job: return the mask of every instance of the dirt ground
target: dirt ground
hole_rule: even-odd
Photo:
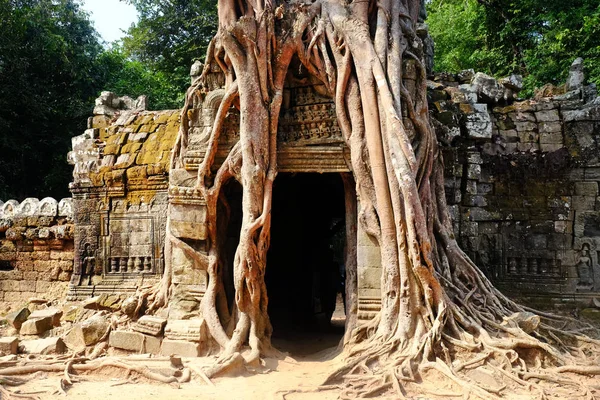
[[[182,399],[223,400],[227,399],[244,400],[281,400],[286,390],[297,389],[308,393],[286,393],[285,400],[332,400],[338,398],[338,391],[322,391],[318,393],[310,391],[321,384],[336,364],[337,347],[343,334],[345,318],[340,298],[330,326],[321,327],[318,331],[312,330],[304,331],[288,330],[274,334],[273,343],[276,348],[289,355],[284,360],[266,359],[262,373],[249,373],[244,376],[212,378],[214,386],[210,386],[193,373],[191,382],[178,385],[170,385],[151,382],[139,376],[125,377],[123,370],[102,369],[91,374],[73,375],[78,381],[63,394],[56,392],[63,374],[53,373],[36,373],[28,383],[11,389],[15,393],[32,394],[43,400],[49,399],[90,400],[123,399],[145,400]],[[169,361],[141,360],[145,356],[133,355],[120,360],[133,365],[145,365],[152,369],[169,368]],[[213,365],[215,357],[183,359],[184,364],[199,367]]]
[[[189,399],[218,400],[231,399],[248,400],[281,399],[280,390],[295,389],[309,389],[320,384],[331,369],[331,363],[304,357],[294,362],[291,358],[286,361],[267,360],[275,370],[263,374],[234,377],[213,378],[214,386],[210,386],[194,376],[191,382],[183,384],[178,388],[164,384],[142,382],[134,383],[118,377],[117,373],[109,371],[103,376],[97,374],[77,377],[82,380],[76,383],[67,392],[67,397],[54,392],[59,384],[60,376],[50,375],[45,378],[37,379],[19,388],[22,393],[45,392],[36,394],[42,399],[53,399],[62,398],[77,400],[134,399],[138,400],[171,399]],[[327,400],[337,399],[338,393],[334,391],[329,392],[288,394],[285,398],[289,400],[301,399],[306,400],[318,399]],[[213,359],[199,359],[194,361],[195,365],[209,364]]]

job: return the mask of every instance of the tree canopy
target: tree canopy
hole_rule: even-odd
[[[184,60],[178,69],[169,73],[154,68],[155,64],[129,57],[120,45],[112,44],[109,49],[104,47],[88,16],[81,8],[78,0],[0,0],[0,199],[51,196],[61,198],[69,195],[68,187],[72,169],[66,162],[66,156],[70,148],[71,137],[80,134],[86,127],[86,119],[91,115],[95,99],[102,90],[111,90],[120,95],[138,96],[142,94],[148,95],[150,108],[157,109],[177,108],[182,104],[184,89],[188,82],[189,61]],[[190,48],[189,54],[196,52],[199,48]],[[189,45],[177,41],[180,47]]]
[[[87,17],[74,0],[10,0],[0,2],[0,81],[0,198],[29,196],[35,193],[59,197],[68,195],[68,180],[70,169],[66,162],[66,154],[72,134],[83,130],[96,94],[100,90],[95,59],[102,51],[98,36]]]
[[[128,32],[127,36],[123,40],[125,54],[164,74],[179,88],[183,99],[183,94],[189,85],[189,69],[195,60],[204,60],[209,42],[216,31],[217,25],[217,13],[216,0],[175,0],[166,2],[155,0],[127,0],[138,9],[139,20]]]
[[[463,69],[471,68],[498,76],[516,73],[524,74],[526,87],[529,91],[546,83],[563,83],[569,66],[577,56],[585,59],[590,81],[600,83],[600,2],[596,0],[575,0],[571,1],[547,0],[527,0],[516,2],[509,0],[433,0],[428,3],[428,21],[436,46],[435,52],[436,70],[453,72]]]

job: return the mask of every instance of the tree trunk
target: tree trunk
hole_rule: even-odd
[[[190,92],[182,114],[182,126],[173,157],[173,165],[178,165],[186,150],[187,116],[193,90],[208,90],[204,82],[211,63],[219,65],[226,78],[225,94],[217,112],[204,161],[199,168],[197,185],[207,202],[209,241],[208,257],[195,256],[195,261],[207,265],[209,284],[201,310],[214,339],[223,348],[223,355],[212,374],[239,361],[239,353],[246,340],[252,351],[245,363],[253,363],[270,352],[271,327],[267,313],[268,300],[264,278],[269,241],[273,182],[277,173],[277,128],[285,77],[292,58],[295,54],[309,73],[323,84],[335,103],[338,122],[350,152],[354,179],[345,176],[347,218],[357,212],[360,225],[380,246],[382,265],[382,308],[379,315],[367,325],[356,326],[356,291],[350,291],[344,366],[330,375],[329,382],[342,380],[346,388],[343,397],[369,396],[394,389],[399,397],[414,389],[414,383],[432,369],[460,387],[468,395],[471,391],[481,398],[495,398],[501,390],[473,382],[461,371],[484,364],[501,371],[514,383],[532,387],[546,398],[544,387],[525,381],[528,370],[568,365],[581,365],[587,361],[583,352],[574,353],[574,345],[597,349],[597,342],[567,330],[565,324],[581,325],[549,315],[535,316],[501,294],[459,248],[453,234],[444,194],[443,165],[437,141],[428,119],[427,86],[421,41],[415,34],[420,0],[395,0],[371,1],[317,0],[313,3],[219,0],[220,29],[210,46],[205,74]],[[215,300],[223,289],[217,224],[223,186],[229,179],[237,179],[243,187],[242,226],[234,263],[235,302],[230,314],[236,326],[231,334],[221,323]],[[240,110],[240,139],[216,174],[211,172],[226,112],[236,103]],[[348,250],[346,254],[348,287],[356,287],[356,225],[347,224]],[[165,305],[170,281],[165,277],[157,306]],[[403,66],[410,64],[417,72],[416,76],[403,76]],[[548,372],[539,379],[551,381],[557,372]],[[352,184],[360,201],[360,210],[355,211],[356,204]],[[182,246],[171,234],[167,244]],[[574,384],[582,394],[589,390],[581,384]],[[522,328],[525,320],[533,329]]]

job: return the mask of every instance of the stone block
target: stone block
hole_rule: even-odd
[[[572,200],[571,205],[573,210],[580,211],[587,211],[594,210],[595,206],[596,200],[595,196],[572,196]]]
[[[31,313],[29,309],[24,307],[10,313],[6,317],[6,319],[10,325],[11,325],[17,330],[21,329],[22,324],[27,320]],[[8,291],[3,284],[2,289],[4,291]]]
[[[202,331],[203,321],[199,319],[192,319],[190,320],[169,320],[166,325],[165,330],[165,338],[173,340],[180,340],[198,342],[202,340],[205,336]]]
[[[178,340],[164,339],[161,346],[160,354],[164,356],[169,356],[173,355],[183,357],[199,357],[201,348],[199,343]]]
[[[463,222],[461,225],[461,236],[477,236],[479,233],[478,227],[478,223],[476,222]]]
[[[109,346],[124,350],[137,352],[140,353],[160,354],[160,348],[161,340],[155,337],[142,334],[138,332],[120,331],[112,331],[109,336]]]
[[[521,143],[537,143],[539,139],[539,134],[535,132],[531,131],[519,131],[518,136]]]
[[[80,324],[75,324],[66,334],[61,337],[66,347],[74,352],[80,352],[86,349],[86,344],[83,335],[82,329]]]
[[[548,133],[540,133],[539,137],[541,145],[542,144],[558,144],[562,145],[563,143],[563,136],[561,132],[552,132]]]
[[[39,335],[44,333],[51,329],[52,329],[53,325],[52,321],[52,317],[44,317],[46,318],[29,319],[22,324],[20,332],[23,335]]]
[[[468,133],[471,138],[479,138],[488,139],[492,137],[492,122],[489,114],[487,110],[487,104],[475,104],[474,106],[475,112],[471,114],[466,115],[465,120],[465,127]]]
[[[62,310],[55,308],[48,308],[46,309],[33,311],[28,319],[41,319],[50,318],[52,322],[53,326],[60,327],[60,321],[63,314]]]
[[[82,335],[85,345],[87,346],[95,344],[101,340],[107,333],[110,329],[110,324],[108,320],[104,316],[100,315],[96,315],[81,323],[81,327]]]
[[[540,150],[543,152],[554,152],[559,150],[563,148],[564,147],[563,144],[553,144],[541,143],[540,146]]]
[[[538,122],[553,122],[558,121],[561,119],[557,110],[545,110],[543,111],[539,111],[535,113],[535,116]]]
[[[477,164],[468,164],[467,171],[467,177],[468,179],[479,180],[481,176],[481,165]]]
[[[518,136],[518,134],[516,130],[515,129],[511,129],[509,130],[500,130],[499,133],[503,138],[517,138]]]
[[[156,317],[156,316],[145,315],[140,318],[136,323],[131,326],[133,330],[138,332],[154,336],[158,336],[163,333],[163,329],[164,329],[167,322],[165,318]]]
[[[533,131],[535,130],[537,126],[534,122],[526,121],[524,122],[520,121],[516,121],[515,123],[516,129],[518,132],[522,132]]]
[[[16,337],[0,337],[0,353],[5,355],[16,354],[17,354],[19,339]]]
[[[109,295],[105,293],[88,299],[83,303],[83,309],[98,310],[106,310],[115,311],[120,308],[120,298],[116,295]]]
[[[575,185],[575,194],[579,196],[597,196],[599,192],[598,186],[598,182],[576,182]]]
[[[367,267],[361,268],[358,272],[358,286],[361,288],[370,288],[372,289],[381,287],[381,275],[382,271],[381,268],[373,267]]]
[[[19,346],[23,353],[30,354],[39,354],[43,355],[52,354],[60,354],[64,353],[66,349],[64,343],[61,338],[55,337],[50,338],[31,340],[23,340]]]
[[[560,132],[562,131],[562,127],[560,123],[558,122],[540,122],[538,125],[538,131],[541,133],[545,133]]]

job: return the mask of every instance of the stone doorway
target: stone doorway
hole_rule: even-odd
[[[280,173],[275,181],[273,201],[272,233],[265,278],[269,300],[269,314],[273,327],[273,343],[281,350],[298,355],[309,354],[337,344],[343,335],[345,318],[341,293],[344,293],[344,250],[346,239],[344,186],[340,173]]]

